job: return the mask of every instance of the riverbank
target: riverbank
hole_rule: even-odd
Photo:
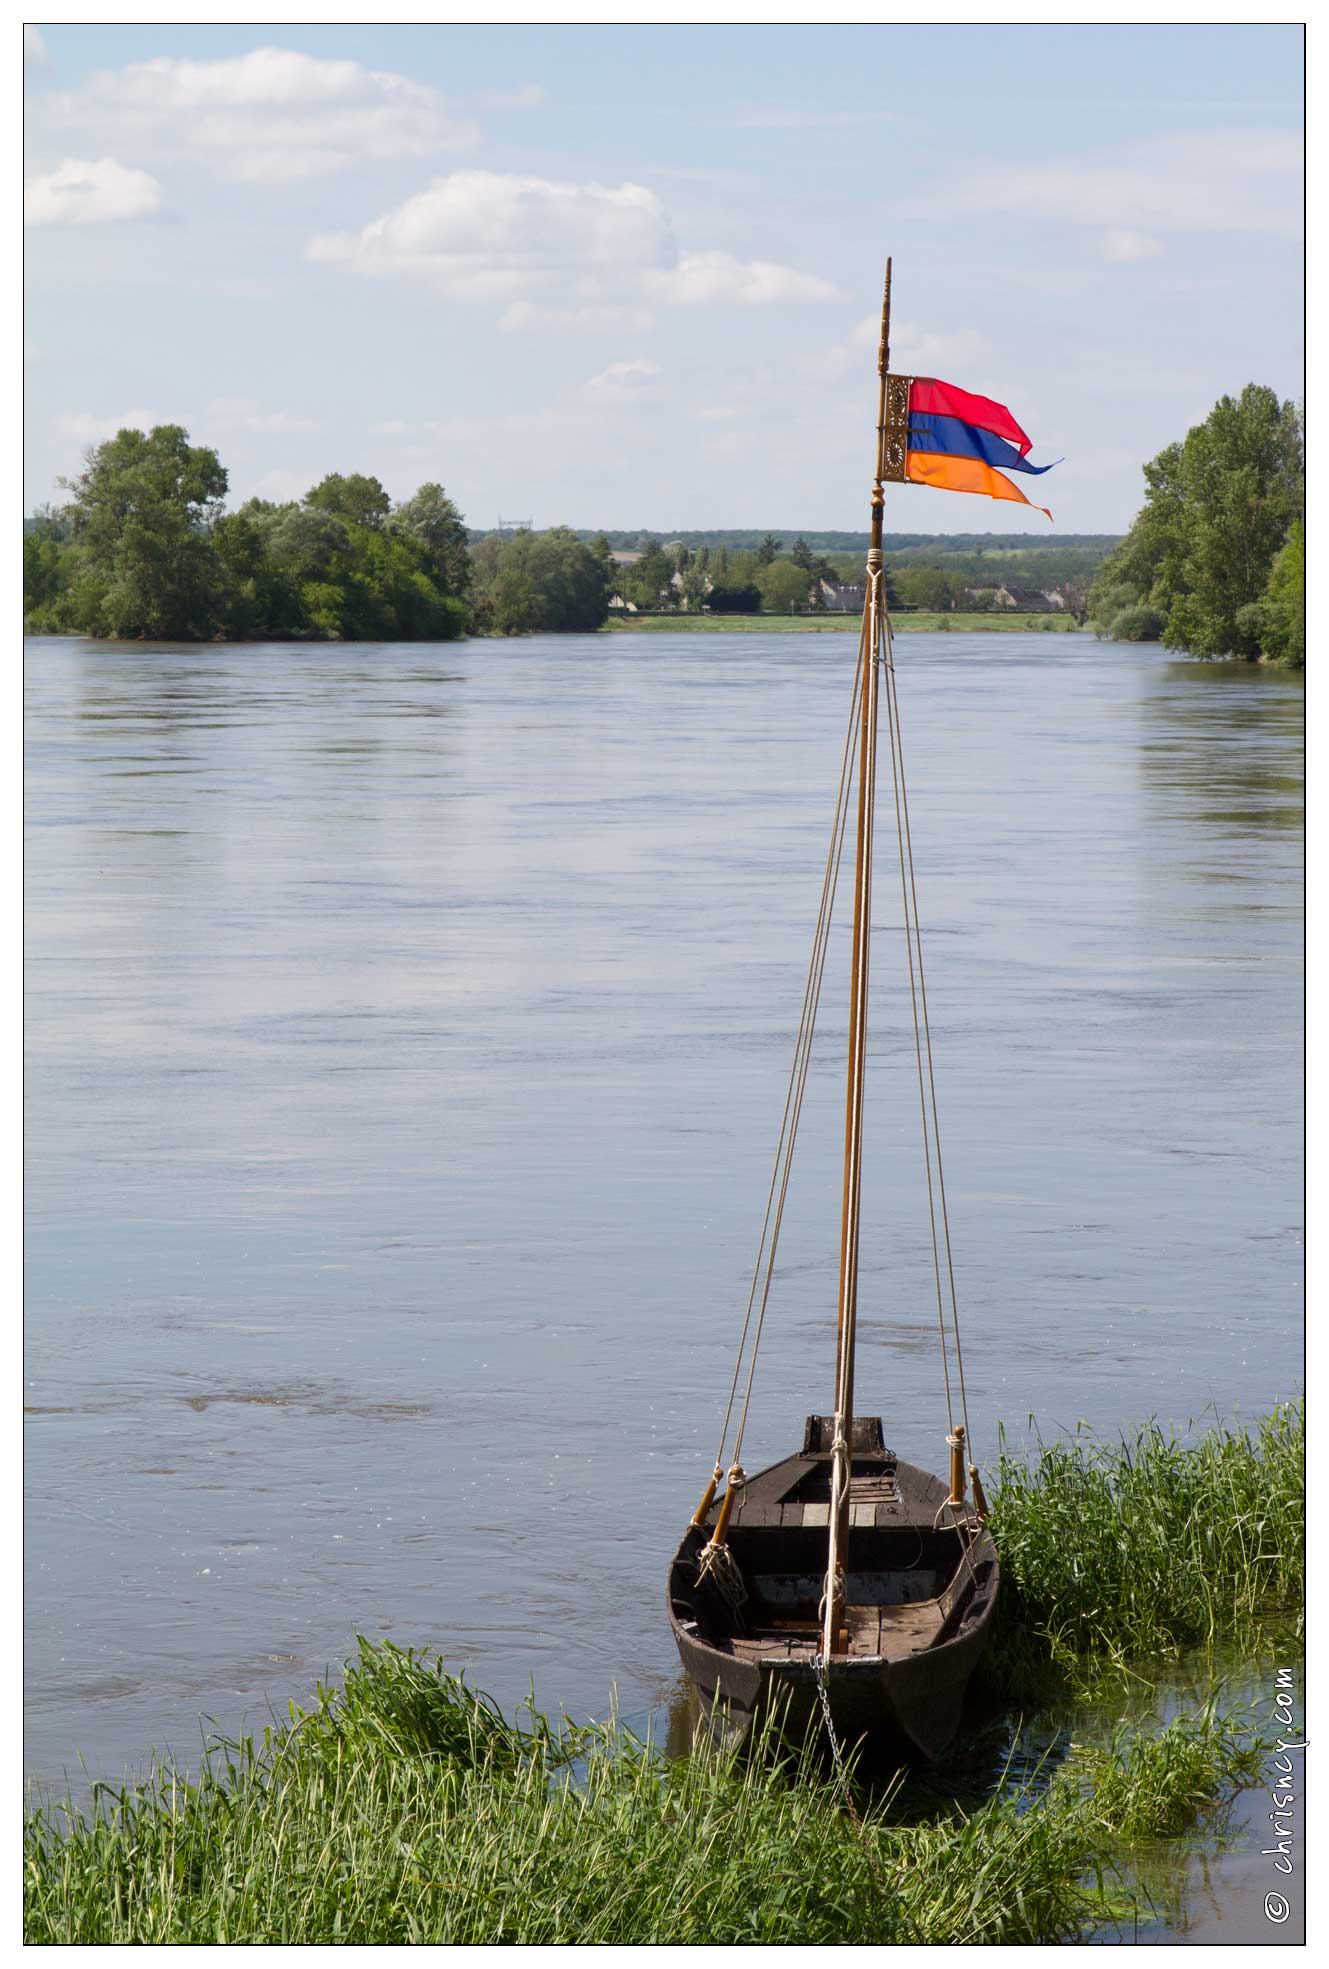
[[[192,1784],[161,1768],[145,1784],[98,1798],[87,1815],[42,1808],[28,1816],[26,1940],[38,1943],[685,1943],[1049,1943],[1135,1931],[1142,1905],[1135,1856],[1207,1826],[1241,1788],[1260,1782],[1268,1720],[1224,1708],[1217,1685],[1181,1715],[1138,1717],[1144,1666],[1196,1636],[1253,1642],[1259,1622],[1281,1615],[1281,1645],[1292,1646],[1300,1624],[1303,1412],[1289,1404],[1252,1429],[1216,1429],[1186,1444],[1150,1428],[1115,1446],[1076,1439],[1002,1462],[992,1511],[1006,1571],[994,1664],[1015,1663],[1027,1694],[1041,1671],[1047,1712],[1025,1724],[993,1722],[977,1765],[973,1746],[846,1813],[832,1777],[811,1757],[738,1760],[701,1747],[672,1763],[614,1726],[552,1725],[532,1710],[512,1722],[460,1678],[409,1650],[363,1642],[342,1683],[258,1742],[222,1743]],[[1109,1719],[1116,1676],[1134,1719],[1087,1736],[1079,1726],[1088,1694]]]
[[[706,633],[799,633],[818,632],[859,633],[861,617],[849,614],[753,615],[693,615],[683,613],[655,615],[612,615],[605,626],[608,631]],[[1034,632],[1080,633],[1074,618],[1063,614],[1002,612],[956,613],[919,611],[892,616],[894,633],[935,632]]]

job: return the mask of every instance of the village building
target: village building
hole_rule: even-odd
[[[865,589],[863,585],[833,583],[822,580],[818,581],[814,593],[823,609],[830,612],[838,611],[860,613],[864,607]]]
[[[996,605],[1029,613],[1056,612],[1064,606],[1060,593],[1052,594],[1017,585],[1003,584],[992,590]]]

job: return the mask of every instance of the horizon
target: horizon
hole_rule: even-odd
[[[126,424],[180,423],[229,470],[232,500],[298,497],[330,470],[374,472],[397,500],[438,479],[477,531],[515,510],[547,529],[570,510],[694,510],[702,531],[745,529],[755,502],[804,507],[820,532],[865,530],[875,418],[877,317],[885,256],[894,257],[893,368],[944,378],[1008,404],[1034,438],[1033,460],[1065,459],[1038,487],[1057,524],[1031,508],[1002,506],[1003,533],[1124,534],[1143,499],[1143,464],[1252,379],[1296,399],[1302,389],[1302,35],[1300,27],[524,27],[517,74],[503,28],[139,24],[25,29],[27,391],[24,509],[49,504],[88,448]],[[908,485],[890,494],[912,535],[976,532],[974,498]],[[898,78],[937,73],[943,63],[951,115],[945,144]]]

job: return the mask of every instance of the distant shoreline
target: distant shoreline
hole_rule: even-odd
[[[173,647],[202,649],[243,646],[334,650],[343,642],[382,642],[398,645],[523,641],[525,635],[688,634],[836,633],[858,635],[862,621],[858,614],[748,615],[679,614],[613,616],[597,630],[535,630],[512,636],[471,632],[459,638],[414,637],[358,638],[286,636],[186,638],[92,637],[77,631],[23,630],[24,642],[51,640],[89,642],[111,648]],[[919,612],[892,616],[893,633],[1086,633],[1068,614],[1009,611],[974,613]]]
[[[601,632],[664,633],[680,632],[695,633],[833,632],[858,634],[861,618],[855,614],[764,615],[665,615],[611,616]],[[1084,633],[1068,613],[1004,611],[974,612],[912,612],[891,617],[895,634],[918,632],[1019,632]]]

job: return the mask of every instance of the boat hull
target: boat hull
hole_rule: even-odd
[[[731,1519],[730,1545],[751,1598],[738,1610],[699,1575],[699,1561],[714,1522],[689,1527],[669,1570],[669,1615],[682,1665],[697,1690],[712,1733],[723,1742],[741,1741],[767,1720],[791,1743],[824,1736],[823,1688],[839,1745],[872,1763],[928,1761],[946,1749],[960,1729],[968,1683],[989,1638],[999,1584],[999,1565],[991,1533],[971,1518],[938,1533],[934,1523],[947,1493],[937,1480],[889,1456],[853,1458],[858,1497],[889,1496],[889,1504],[859,1503],[859,1528],[849,1533],[849,1590],[854,1631],[848,1654],[835,1656],[819,1676],[813,1660],[820,1646],[809,1618],[810,1568],[826,1563],[824,1521],[815,1502],[811,1525],[799,1519],[800,1498],[817,1493],[817,1456],[806,1451],[751,1478]],[[893,1563],[902,1547],[919,1556],[913,1569]]]
[[[959,1730],[969,1681],[987,1642],[991,1611],[979,1626],[911,1661],[833,1660],[823,1679],[840,1750],[856,1748],[872,1762],[927,1762],[948,1748]],[[745,1740],[767,1719],[791,1744],[815,1739],[825,1725],[816,1675],[810,1661],[747,1663],[684,1632],[673,1622],[681,1663],[697,1690],[708,1727],[716,1741],[727,1744]]]

